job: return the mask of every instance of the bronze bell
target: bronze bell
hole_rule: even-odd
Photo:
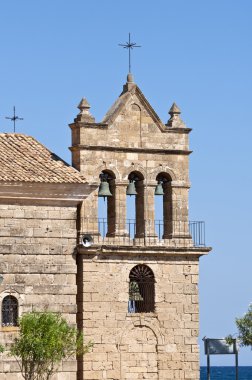
[[[102,181],[100,184],[98,193],[98,197],[108,197],[112,196],[112,195],[109,188],[109,183],[106,181]]]
[[[155,189],[155,195],[161,196],[162,195],[163,197],[164,193],[162,183],[159,181]]]
[[[128,185],[127,187],[126,194],[127,195],[137,195],[137,190],[136,192],[135,184],[133,180],[131,180]]]

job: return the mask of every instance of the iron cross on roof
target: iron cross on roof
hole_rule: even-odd
[[[7,119],[11,119],[9,120],[13,121],[14,125],[14,134],[16,130],[15,126],[16,120],[23,120],[23,118],[19,118],[16,114],[15,111],[15,105],[13,108],[13,117],[4,117]]]
[[[131,73],[131,50],[133,50],[133,48],[140,47],[141,47],[140,45],[136,45],[136,43],[131,42],[130,36],[130,32],[129,34],[129,38],[128,42],[127,42],[124,44],[120,44],[118,45],[124,47],[122,48],[128,49],[129,55],[129,73]]]

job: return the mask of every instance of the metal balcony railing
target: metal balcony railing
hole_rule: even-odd
[[[203,221],[189,221],[189,231],[191,236],[194,243],[194,246],[199,247],[203,247],[206,245],[205,242],[205,222]]]
[[[94,242],[100,244],[104,244],[149,245],[165,245],[169,243],[169,241],[180,241],[179,245],[188,244],[197,247],[205,247],[205,221],[195,221],[185,222],[181,221],[145,220],[138,224],[135,219],[127,219],[125,224],[123,223],[117,223],[113,220],[109,220],[106,218],[100,218],[96,219],[92,218],[82,218],[80,235],[89,234],[94,238]]]

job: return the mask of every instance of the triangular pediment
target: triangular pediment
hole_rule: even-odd
[[[134,83],[127,83],[124,87],[123,91],[109,110],[106,114],[102,122],[108,124],[109,127],[111,125],[122,117],[131,119],[132,115],[134,118],[133,112],[131,112],[130,106],[134,107],[139,107],[139,110],[141,110],[141,113],[149,116],[149,122],[156,125],[158,129],[162,130],[166,129],[164,125],[157,114],[144,95],[138,86]]]

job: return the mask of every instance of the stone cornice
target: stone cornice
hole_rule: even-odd
[[[153,154],[162,154],[181,155],[189,155],[193,152],[191,150],[167,149],[138,148],[134,147],[134,148],[129,147],[113,146],[105,146],[103,145],[97,146],[84,145],[78,144],[71,147],[69,147],[70,151],[88,150],[95,151],[103,151],[124,152],[142,153],[149,154],[147,153]]]
[[[211,247],[175,247],[153,246],[136,246],[128,245],[130,246],[116,245],[94,245],[88,248],[84,248],[80,244],[77,249],[78,249],[78,254],[85,255],[94,255],[98,257],[101,255],[108,256],[130,256],[128,257],[137,256],[143,256],[152,258],[155,257],[183,257],[187,256],[194,257],[199,257],[203,255],[207,255],[212,249]]]
[[[178,181],[172,181],[171,183],[171,187],[176,188],[185,188],[190,189],[191,185],[191,183],[190,182],[180,181],[176,180]]]
[[[38,205],[42,204],[55,205],[75,206],[83,201],[95,188],[93,185],[76,183],[56,183],[58,184],[44,183],[10,182],[0,182],[0,204],[29,204]]]
[[[70,129],[78,128],[82,128],[99,129],[109,129],[109,124],[105,123],[83,122],[78,122],[69,124]],[[166,127],[166,126],[162,124],[163,127],[159,129],[164,133],[188,134],[193,130],[190,128],[176,128]]]
[[[106,129],[108,128],[108,124],[107,123],[103,123],[87,122],[77,122],[75,123],[70,123],[69,126],[71,129],[78,128],[83,128],[100,129]]]

